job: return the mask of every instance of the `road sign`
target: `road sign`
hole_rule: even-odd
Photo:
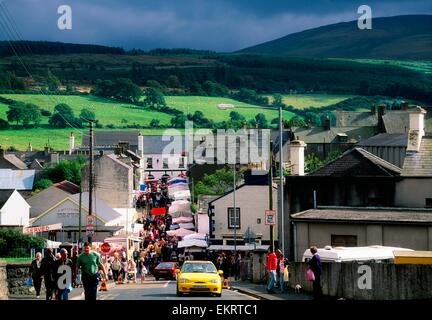
[[[109,243],[103,243],[101,246],[101,248],[102,252],[107,253],[111,250],[111,247]]]
[[[266,210],[265,213],[265,225],[275,225],[276,223],[276,212],[273,210]]]
[[[93,215],[87,215],[87,225],[94,225],[95,223],[95,216]]]
[[[94,236],[94,230],[86,230],[86,236]]]

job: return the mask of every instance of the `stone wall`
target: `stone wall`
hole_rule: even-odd
[[[367,274],[364,270],[358,269],[363,264],[352,263],[323,263],[324,272],[321,278],[321,283],[323,290],[323,294],[334,297],[343,297],[347,299],[364,300],[391,300],[432,299],[432,265],[400,265],[379,263],[373,264],[364,264],[370,267],[370,288],[361,289],[362,283],[365,287]],[[312,292],[312,282],[307,281],[305,278],[307,263],[296,262],[290,264],[289,271],[290,273],[289,286],[293,288],[298,284],[302,285],[303,291]]]
[[[22,263],[20,264],[7,264],[6,268],[9,293],[9,295],[34,295],[36,294],[35,290],[33,286],[25,286],[25,282],[29,275],[29,271],[30,265],[29,263]],[[44,291],[44,286],[42,285],[41,295],[43,294],[42,291]]]
[[[7,300],[8,298],[8,283],[7,278],[6,263],[1,261],[0,262],[0,300]]]

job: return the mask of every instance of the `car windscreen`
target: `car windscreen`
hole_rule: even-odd
[[[173,268],[173,264],[169,263],[162,263],[160,264],[155,268],[160,269],[169,269]]]
[[[205,263],[202,264],[198,263],[187,263],[183,265],[182,269],[182,273],[217,273],[217,271],[214,265],[213,264]]]

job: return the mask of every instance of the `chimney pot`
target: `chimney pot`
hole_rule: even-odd
[[[328,131],[330,130],[331,126],[331,124],[329,116],[326,116],[325,123],[325,130]]]
[[[290,153],[291,173],[294,175],[304,176],[304,149],[306,145],[303,141],[299,140],[293,140],[290,144]]]

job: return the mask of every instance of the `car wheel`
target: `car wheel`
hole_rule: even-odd
[[[222,292],[220,293],[216,293],[215,296],[217,297],[221,297],[222,296]]]
[[[176,293],[178,297],[184,296],[183,295],[183,293],[178,290],[178,287],[176,287]]]

